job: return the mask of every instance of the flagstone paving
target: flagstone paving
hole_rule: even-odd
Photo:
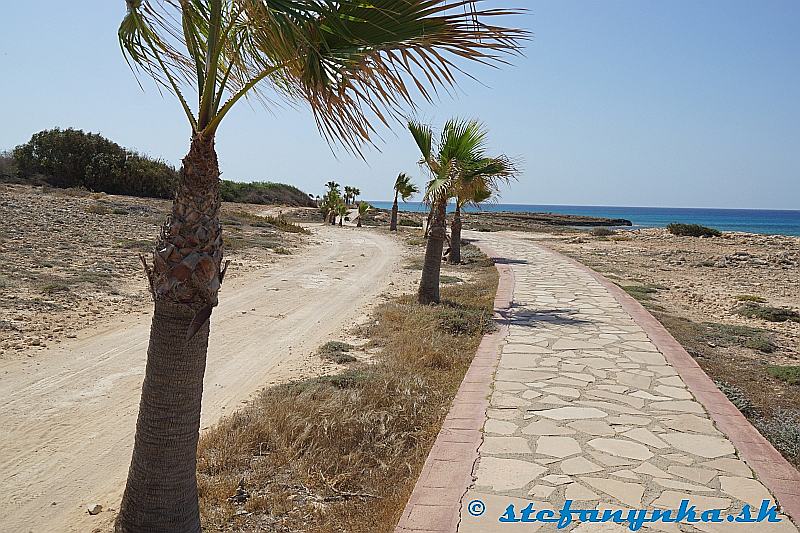
[[[510,258],[514,276],[513,303],[489,402],[474,480],[462,500],[459,532],[556,531],[555,525],[497,523],[497,519],[511,502],[520,510],[533,501],[535,508],[559,509],[566,499],[574,499],[573,508],[622,509],[677,508],[684,499],[701,509],[722,509],[725,513],[739,511],[745,503],[757,507],[771,495],[720,430],[649,337],[603,285],[581,267],[524,239],[481,235],[500,257]],[[797,532],[797,528],[784,515],[780,524],[662,524],[645,526],[645,530],[700,532],[733,531]],[[574,524],[564,531],[626,531],[621,525]],[[467,513],[468,501],[483,500],[487,511],[478,518]]]

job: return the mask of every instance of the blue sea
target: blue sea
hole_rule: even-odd
[[[515,212],[530,212],[579,215],[596,217],[619,218],[630,220],[634,224],[634,228],[663,227],[673,222],[694,223],[726,231],[735,231],[755,233],[800,236],[800,210],[723,209],[711,208],[670,208],[648,207],[584,206],[507,204],[488,204],[479,209],[467,209],[471,212],[481,211],[496,212],[502,211]],[[427,212],[428,208],[419,202],[410,202],[400,205],[400,209],[406,211]],[[376,208],[391,209],[392,202],[371,202]]]

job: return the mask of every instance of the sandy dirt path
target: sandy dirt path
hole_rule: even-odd
[[[82,333],[77,338],[36,355],[36,364],[26,357],[0,365],[0,532],[91,531],[110,522],[112,512],[90,517],[84,506],[97,502],[106,507],[118,508],[130,458],[141,384],[143,378],[151,308],[138,315],[123,318],[113,327]],[[402,246],[388,236],[367,230],[316,226],[312,245],[280,262],[231,280],[223,289],[220,306],[213,315],[201,423],[204,429],[235,408],[268,382],[285,380],[316,363],[315,349],[363,316],[370,303],[386,288],[402,254]]]

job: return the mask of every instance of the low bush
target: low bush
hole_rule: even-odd
[[[771,365],[766,369],[770,375],[791,385],[800,385],[800,366],[789,366]]]
[[[247,183],[222,180],[220,186],[220,193],[223,201],[256,204],[274,204],[298,207],[315,207],[317,203],[307,194],[293,186],[279,183],[265,182],[251,182]]]
[[[800,313],[791,309],[765,306],[752,302],[748,302],[734,309],[735,313],[748,318],[755,318],[773,322],[785,322],[787,321],[800,322]]]
[[[422,228],[423,224],[422,222],[417,220],[403,217],[400,217],[398,221],[398,225],[408,227]]]
[[[757,421],[757,426],[761,433],[767,437],[769,441],[791,461],[795,464],[800,464],[800,410],[793,409],[793,410],[779,408],[773,412],[771,418]]]
[[[616,234],[615,230],[605,227],[596,227],[591,230],[590,235],[598,237],[606,237],[611,236]]]
[[[349,353],[355,347],[343,342],[335,341],[329,341],[319,348],[318,353],[323,358],[333,361],[338,364],[344,364],[358,361],[355,357]]]
[[[17,181],[37,185],[45,183],[51,186],[65,188],[82,187],[92,191],[148,197],[167,198],[172,195],[177,181],[177,171],[164,162],[155,160],[128,150],[100,135],[70,128],[63,130],[56,128],[35,133],[28,142],[17,147],[12,151]]]
[[[738,301],[762,303],[766,303],[768,301],[766,299],[760,296],[752,295],[738,295],[734,298]]]
[[[771,332],[767,330],[759,328],[755,328],[747,326],[706,322],[702,324],[702,329],[697,333],[708,343],[724,347],[738,346],[742,346],[765,353],[771,353],[775,351],[777,347],[772,338]]]
[[[716,381],[715,383],[719,389],[739,411],[746,415],[752,415],[756,412],[755,407],[751,401],[747,397],[745,393],[741,389],[726,382]]]
[[[703,237],[717,237],[723,235],[719,230],[695,224],[672,223],[667,226],[667,230],[671,233],[678,236]]]
[[[140,197],[171,198],[177,186],[179,175],[175,168],[162,161],[128,150],[116,143],[97,134],[70,128],[64,130],[57,128],[34,134],[28,142],[16,147],[11,154],[0,153],[0,181],[52,186],[62,188],[85,188],[91,191]],[[222,200],[228,202],[263,204],[278,204],[291,206],[312,207],[317,205],[308,195],[295,187],[279,183],[263,182],[244,183],[222,180],[220,186]]]

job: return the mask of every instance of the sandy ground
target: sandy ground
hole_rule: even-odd
[[[106,326],[80,330],[75,337],[43,349],[34,347],[36,365],[25,356],[0,361],[0,512],[0,531],[28,532],[57,531],[89,531],[108,528],[114,512],[88,516],[85,505],[96,502],[111,510],[118,506],[128,466],[143,373],[151,307],[149,303]],[[395,237],[365,229],[314,226],[311,246],[259,269],[252,269],[225,284],[219,308],[214,312],[201,424],[204,429],[245,401],[267,383],[314,375],[323,371],[315,351],[320,344],[341,336],[343,331],[365,320],[370,306],[385,292],[392,293],[393,275],[402,269],[403,247]]]

